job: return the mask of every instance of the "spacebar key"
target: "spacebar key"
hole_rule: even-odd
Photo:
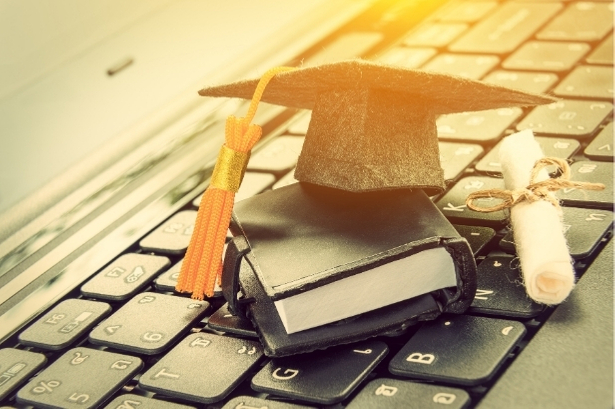
[[[456,52],[465,52],[505,54],[512,51],[528,38],[562,8],[561,3],[536,3],[512,2],[505,4],[487,18],[476,25],[468,32],[452,44],[449,49]]]
[[[601,408],[612,407],[613,401],[613,240],[611,240],[584,274],[568,299],[556,309],[549,319],[479,404],[479,409],[494,408],[502,409],[527,407],[554,408]]]

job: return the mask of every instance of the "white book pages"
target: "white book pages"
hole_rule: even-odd
[[[457,279],[455,267],[452,257],[445,248],[435,248],[423,251],[402,259],[396,260],[378,267],[290,297],[274,302],[279,315],[287,333],[290,334],[323,325],[409,299],[438,289],[457,286]]]

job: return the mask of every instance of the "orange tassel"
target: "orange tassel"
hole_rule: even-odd
[[[192,298],[202,300],[204,296],[212,297],[215,285],[221,274],[224,244],[231,217],[235,195],[240,185],[252,148],[260,138],[262,133],[261,127],[250,123],[254,116],[264,90],[269,81],[278,73],[295,69],[291,67],[277,67],[266,72],[259,82],[245,118],[228,117],[225,130],[225,142],[219,154],[210,185],[204,194],[198,211],[194,230],[181,269],[176,290],[180,292],[192,292]]]

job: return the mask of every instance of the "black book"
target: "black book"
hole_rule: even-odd
[[[300,182],[238,202],[235,207],[230,229],[234,237],[229,244],[223,270],[222,287],[231,311],[248,317],[253,322],[269,356],[283,356],[363,339],[391,331],[399,330],[419,320],[433,319],[443,312],[463,312],[471,304],[476,287],[476,267],[470,247],[422,190],[401,189],[356,193]]]

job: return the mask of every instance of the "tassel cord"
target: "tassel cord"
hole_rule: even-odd
[[[220,277],[222,269],[222,256],[226,235],[230,222],[235,195],[243,175],[251,149],[258,141],[263,133],[260,126],[251,124],[263,93],[267,84],[276,74],[294,69],[290,67],[278,67],[266,72],[258,83],[245,118],[228,117],[226,122],[224,152],[219,155],[210,186],[203,195],[197,216],[194,229],[178,280],[176,290],[182,292],[191,292],[194,299],[201,299],[213,296],[216,282]]]

